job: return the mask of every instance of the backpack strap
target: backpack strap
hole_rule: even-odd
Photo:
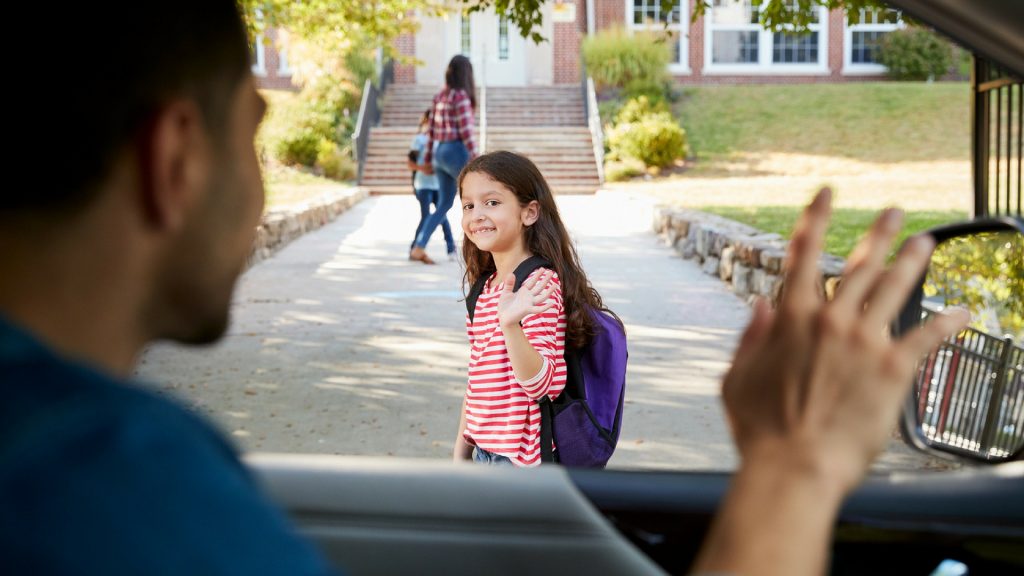
[[[554,463],[553,446],[553,407],[551,399],[546,395],[538,402],[541,414],[540,440],[541,463]]]
[[[473,321],[476,303],[487,281],[487,276],[483,276],[478,279],[471,288],[466,299],[466,306],[470,321],[471,323]]]
[[[540,256],[532,256],[518,265],[514,272],[515,280],[513,291],[518,291],[524,281],[529,277],[532,272],[538,268],[545,268],[554,269],[552,264],[544,258]],[[467,310],[471,323],[474,317],[476,303],[485,286],[487,281],[487,277],[481,277],[475,282],[467,296],[466,301]]]

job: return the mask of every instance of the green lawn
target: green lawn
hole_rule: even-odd
[[[322,177],[294,168],[277,165],[264,167],[264,182],[266,194],[266,205],[268,210],[285,206],[305,203],[329,192],[336,191],[341,188],[351,187],[353,184],[338,181]]]
[[[698,209],[747,224],[765,232],[776,233],[788,237],[802,209],[795,206],[739,207],[731,206],[706,206]],[[833,210],[831,224],[827,234],[825,251],[845,258],[852,251],[860,237],[870,226],[879,213],[875,210],[840,208]],[[908,236],[935,226],[967,218],[967,213],[958,211],[912,211],[905,214],[904,224],[897,245]]]
[[[838,157],[869,162],[900,162],[968,159],[970,151],[969,84],[965,82],[914,83],[904,82],[866,82],[821,84],[710,86],[684,89],[682,97],[675,105],[675,111],[687,133],[691,147],[699,161],[711,161],[737,154],[762,153],[791,153]]]
[[[844,83],[784,85],[730,85],[687,87],[673,109],[687,133],[693,154],[684,173],[645,182],[627,182],[608,186],[655,196],[659,202],[718,214],[787,237],[803,206],[820,186],[829,185],[834,192],[833,221],[826,240],[826,251],[845,258],[881,209],[893,205],[906,211],[904,236],[938,225],[966,218],[971,208],[969,86],[966,82],[914,83],[880,82]]]

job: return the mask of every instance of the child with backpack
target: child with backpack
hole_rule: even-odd
[[[621,420],[626,362],[625,337],[620,320],[604,307],[601,297],[588,281],[546,181],[531,160],[504,150],[472,159],[459,175],[458,186],[463,212],[465,284],[471,288],[467,297],[467,329],[471,345],[467,384],[453,459],[529,467],[552,461],[579,466],[603,466],[613,451]]]
[[[415,232],[413,240],[410,244],[410,253],[415,246],[415,242],[431,213],[431,205],[436,212],[439,206],[440,192],[437,176],[433,174],[427,174],[422,170],[428,139],[427,130],[429,126],[432,111],[428,109],[421,118],[417,134],[412,141],[408,155],[408,166],[412,172],[412,181],[414,194],[420,204],[420,219]],[[447,250],[449,261],[455,261],[457,257],[456,246],[448,219],[446,214],[441,221],[441,226]],[[434,264],[433,260],[426,256],[420,260],[427,264]]]

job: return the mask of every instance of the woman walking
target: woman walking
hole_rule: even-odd
[[[456,193],[456,181],[459,174],[468,161],[476,157],[479,150],[476,139],[474,121],[476,101],[472,66],[468,58],[462,55],[456,55],[451,59],[445,74],[445,87],[433,98],[431,119],[427,134],[428,140],[425,146],[423,171],[428,174],[436,173],[439,187],[439,201],[435,210],[424,223],[409,254],[410,259],[429,264],[435,263],[427,254],[425,249],[432,234],[441,223],[447,219],[447,213],[453,204]],[[437,142],[436,150],[433,142]]]

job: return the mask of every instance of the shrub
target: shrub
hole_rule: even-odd
[[[651,115],[669,112],[669,108],[664,100],[653,100],[645,96],[639,96],[628,101],[618,112],[615,117],[616,125],[623,123],[630,123],[639,122]]]
[[[278,161],[285,164],[312,167],[316,161],[321,140],[335,140],[337,133],[335,125],[335,115],[325,106],[310,100],[300,94],[269,98],[270,103],[269,114],[261,129],[260,141]]]
[[[326,177],[338,180],[349,180],[354,178],[356,173],[356,166],[347,150],[339,148],[335,142],[325,139],[320,141],[317,151],[316,160],[316,167],[320,169]]]
[[[599,115],[603,124],[607,125],[606,130],[610,128],[624,105],[624,103],[621,99],[615,98],[598,102],[598,107]]]
[[[657,81],[664,85],[667,78],[667,66],[671,58],[671,52],[668,43],[658,41],[656,34],[637,33],[630,35],[620,28],[603,31],[584,40],[582,50],[587,72],[594,80],[597,88],[624,87],[637,81],[649,84]]]
[[[642,161],[634,158],[625,158],[620,160],[611,160],[606,162],[605,167],[605,179],[608,181],[623,181],[646,173],[646,167]]]
[[[939,78],[946,74],[952,63],[952,49],[950,43],[935,33],[923,28],[913,27],[890,32],[882,39],[879,49],[879,62],[887,67],[887,74],[892,78],[899,80],[923,80]]]
[[[608,135],[609,146],[612,151],[612,159],[634,158],[640,160],[648,167],[663,167],[671,165],[675,160],[687,156],[687,146],[685,132],[668,112],[658,112],[644,116],[636,122],[621,122],[614,127]]]
[[[626,84],[623,91],[623,96],[626,100],[643,96],[653,103],[667,102],[669,98],[669,86],[665,81],[653,79],[636,79]]]

